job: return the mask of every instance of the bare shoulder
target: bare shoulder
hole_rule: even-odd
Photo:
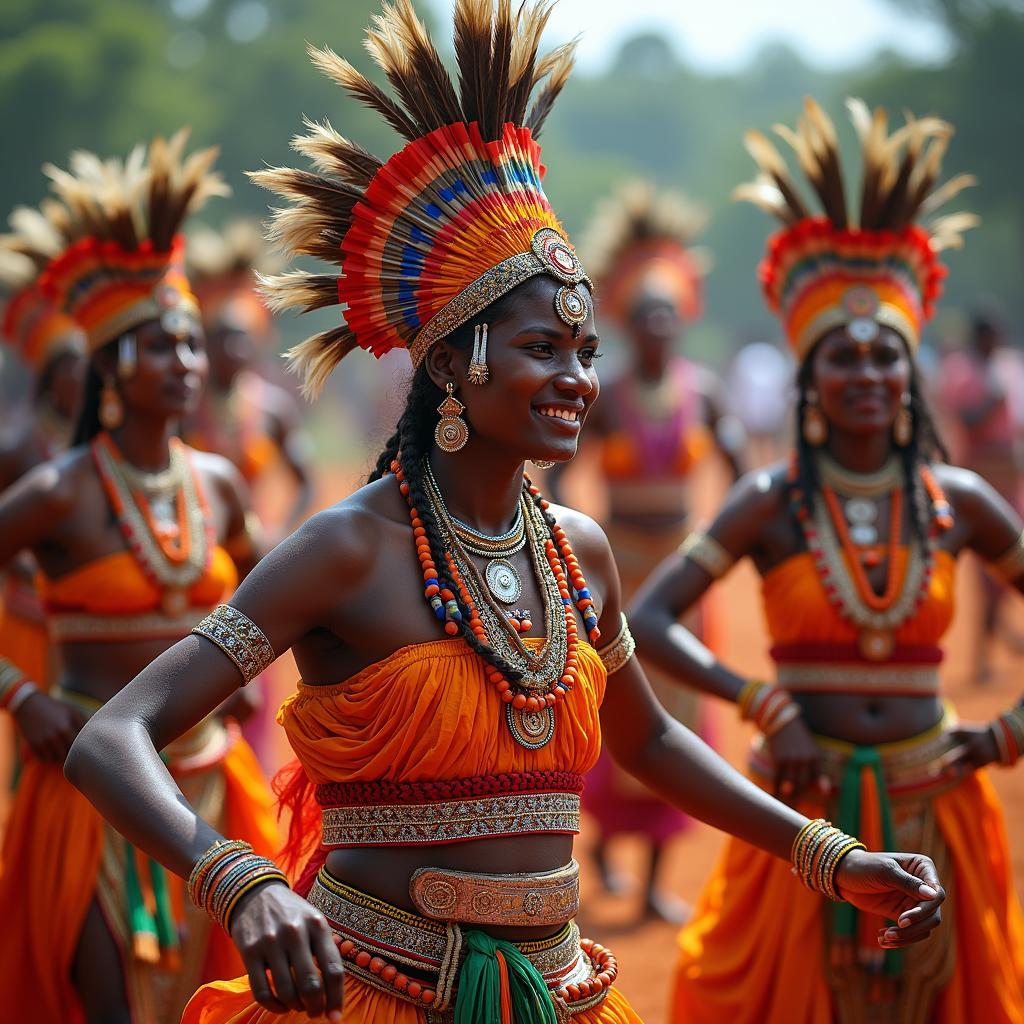
[[[612,554],[609,542],[604,530],[592,517],[568,506],[551,504],[549,511],[554,517],[556,521],[565,531],[576,555],[585,569],[588,565],[599,570],[612,564]]]
[[[746,473],[732,486],[723,504],[721,516],[773,517],[787,510],[790,494],[789,465],[785,462],[778,462]]]
[[[966,468],[938,462],[931,467],[936,480],[955,512],[969,514],[988,507],[995,503],[1001,504],[1003,500],[988,481],[972,470]]]
[[[80,502],[83,492],[99,486],[91,451],[84,445],[63,453],[55,458],[37,465],[27,471],[4,492],[13,499],[31,503],[34,508],[51,518],[59,518],[71,514]]]
[[[206,480],[210,481],[222,496],[229,500],[238,498],[246,492],[246,485],[236,465],[222,455],[190,448],[189,453],[193,465]]]

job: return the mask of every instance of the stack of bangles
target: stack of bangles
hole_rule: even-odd
[[[864,844],[834,827],[824,819],[815,819],[808,822],[800,831],[794,840],[791,852],[792,870],[810,891],[822,894],[836,902],[841,902],[842,898],[835,886],[835,876],[840,862],[847,854],[856,849],[865,849]]]
[[[246,841],[219,841],[206,851],[193,868],[188,881],[188,892],[193,903],[221,925],[226,931],[230,931],[231,917],[241,898],[256,888],[267,883],[278,882],[288,885],[287,877],[272,861],[254,853],[251,845]]]
[[[37,685],[12,664],[4,659],[0,658],[0,708],[14,715],[27,698],[40,690]]]
[[[1001,714],[989,727],[993,734],[998,751],[1000,763],[1005,766],[1014,766],[1024,753],[1024,706],[1019,705]]]
[[[749,680],[742,688],[737,698],[741,719],[753,721],[761,733],[768,737],[772,736],[801,715],[801,710],[799,706],[784,689],[760,680]]]

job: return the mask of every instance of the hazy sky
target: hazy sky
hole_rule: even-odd
[[[688,62],[705,69],[726,71],[741,67],[762,44],[780,39],[795,47],[810,63],[830,67],[855,64],[886,45],[921,61],[941,58],[946,51],[946,35],[932,24],[901,12],[882,0],[672,0],[559,0],[545,39],[558,42],[582,32],[578,66],[590,70],[601,70],[615,53],[620,40],[642,30],[656,29],[672,38],[678,51]],[[450,20],[451,0],[431,0],[439,15]]]

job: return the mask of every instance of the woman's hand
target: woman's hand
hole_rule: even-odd
[[[303,1011],[313,1019],[327,1016],[330,1021],[340,1022],[343,1002],[343,962],[326,919],[305,900],[281,883],[264,885],[244,897],[232,916],[231,936],[245,963],[253,996],[260,1006],[279,1014],[292,1010]]]
[[[797,717],[767,739],[775,767],[774,795],[794,807],[802,792],[815,785],[823,795],[827,795],[829,788],[828,778],[821,774],[821,751],[801,717]]]
[[[952,774],[966,775],[973,771],[1000,760],[998,747],[990,726],[977,724],[959,725],[946,734],[955,744],[941,760],[941,766],[943,770]]]
[[[941,922],[940,904],[946,899],[934,865],[928,857],[918,854],[892,853],[870,853],[863,850],[853,850],[841,860],[835,876],[836,887],[841,897],[860,909],[897,922],[896,926],[880,930],[878,934],[879,945],[886,949],[907,946],[927,938]]]
[[[85,717],[79,709],[54,699],[45,693],[40,691],[28,696],[14,714],[18,730],[36,758],[46,763],[63,763],[72,744],[85,723]]]

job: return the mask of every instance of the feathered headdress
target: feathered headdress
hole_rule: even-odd
[[[39,278],[51,260],[61,253],[62,235],[57,225],[62,209],[55,200],[45,200],[38,209],[24,206],[18,207],[9,215],[10,233],[0,236],[0,290],[3,294],[2,336],[34,371],[39,372],[63,351],[84,349],[84,333],[72,319],[61,311],[39,286]]]
[[[308,310],[342,304],[346,323],[306,340],[289,353],[293,364],[304,375],[306,392],[315,394],[340,360],[357,345],[378,355],[405,346],[417,366],[431,344],[471,319],[492,302],[534,275],[547,274],[561,282],[555,309],[567,323],[580,324],[589,312],[589,299],[576,285],[589,282],[541,188],[540,149],[535,139],[571,70],[575,43],[539,57],[539,43],[553,0],[531,0],[513,11],[511,0],[456,0],[454,22],[458,84],[456,88],[409,0],[390,0],[367,33],[366,47],[396,92],[396,100],[329,49],[309,48],[313,63],[355,97],[379,112],[408,143],[385,163],[337,133],[329,123],[306,122],[308,134],[293,140],[293,147],[313,161],[315,172],[278,168],[252,173],[253,179],[290,202],[273,213],[271,235],[292,255],[312,255],[338,266],[338,271],[320,275],[295,271],[265,281],[273,308]]]
[[[627,320],[637,299],[643,294],[654,294],[670,300],[684,319],[696,319],[701,314],[703,277],[708,267],[707,254],[692,247],[691,242],[707,222],[704,213],[677,191],[658,191],[650,182],[633,181],[599,203],[580,247],[601,292],[601,314],[623,324]]]
[[[785,228],[771,237],[759,275],[770,308],[782,318],[790,343],[801,360],[825,333],[836,326],[850,325],[857,339],[870,340],[881,323],[898,331],[913,350],[918,345],[922,326],[931,317],[947,271],[936,255],[943,249],[962,245],[961,233],[979,221],[972,213],[957,213],[918,223],[922,215],[930,215],[975,180],[970,175],[958,175],[937,188],[942,159],[953,132],[952,126],[936,117],[915,118],[907,113],[905,124],[889,134],[887,114],[881,107],[872,113],[860,99],[846,101],[864,154],[860,203],[848,206],[834,125],[818,105],[809,97],[796,130],[777,124],[773,130],[789,144],[823,211],[819,215],[805,202],[783,158],[770,140],[759,132],[747,132],[745,145],[762,172],[756,181],[736,189],[734,198],[750,201],[779,219]]]
[[[204,323],[208,333],[227,321],[241,326],[256,337],[265,337],[272,326],[272,317],[268,307],[256,290],[257,274],[269,275],[279,269],[279,261],[272,258],[259,225],[255,221],[242,219],[230,222],[219,232],[201,224],[187,234],[187,275],[200,306]]]
[[[148,148],[139,144],[125,160],[104,160],[83,150],[72,154],[69,172],[50,165],[44,167],[61,206],[55,219],[62,237],[62,251],[42,274],[41,283],[48,295],[86,331],[89,351],[96,351],[126,331],[149,320],[162,319],[170,332],[179,333],[185,318],[198,316],[198,307],[184,271],[184,241],[180,231],[185,218],[213,196],[227,194],[227,186],[211,168],[218,151],[213,147],[185,155],[187,131],[183,129],[167,140],[157,136]]]

